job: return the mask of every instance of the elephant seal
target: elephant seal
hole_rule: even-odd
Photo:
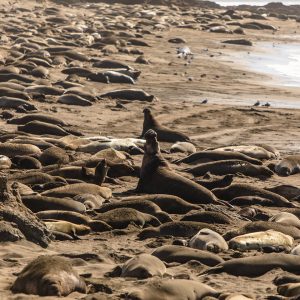
[[[300,230],[300,220],[298,217],[291,213],[287,212],[281,212],[273,216],[269,219],[270,222],[274,222],[282,224],[289,226],[294,226],[299,228]]]
[[[73,223],[66,221],[45,221],[45,223],[47,227],[50,231],[60,232],[73,236],[73,237],[79,235],[85,235],[89,233],[90,233],[90,227]]]
[[[36,106],[32,104],[25,100],[18,98],[10,97],[6,96],[2,96],[1,98],[0,96],[0,107],[3,108],[10,108],[19,109],[17,108],[22,107],[27,111],[32,111],[37,110]]]
[[[232,183],[234,176],[233,174],[226,174],[228,175],[219,176],[213,175],[208,172],[208,173],[205,174],[202,179],[195,179],[195,183],[196,182],[201,185],[210,190],[212,190],[216,188],[219,188],[228,186]]]
[[[161,194],[151,194],[149,195],[131,196],[123,198],[122,200],[125,201],[137,201],[141,200],[150,201],[157,205],[162,210],[165,212],[172,214],[185,214],[190,211],[193,210],[198,210],[199,206],[190,203],[178,197],[173,195]]]
[[[154,203],[147,200],[137,199],[135,200],[123,200],[121,201],[104,204],[99,208],[94,210],[97,212],[100,213],[109,211],[116,208],[126,207],[128,208],[132,208],[144,213],[153,215],[154,216],[161,222],[168,222],[172,221],[171,217],[166,213],[161,211],[160,207]]]
[[[291,254],[295,255],[299,255],[300,257],[300,244],[296,246],[292,249]]]
[[[189,202],[195,204],[223,204],[210,191],[198,184],[180,175],[173,171],[167,162],[162,156],[161,154],[156,132],[150,129],[145,133],[146,142],[144,149],[145,153],[143,158],[139,181],[137,188],[137,192],[140,192],[154,194],[169,194],[180,197]]]
[[[202,211],[194,213],[193,213],[185,216],[181,218],[181,221],[193,221],[206,223],[215,224],[229,224],[231,223],[231,219],[226,215],[220,212],[208,211],[200,212]]]
[[[108,169],[107,164],[105,159],[102,159],[97,165],[94,169],[89,169],[85,167],[81,167],[71,166],[64,167],[54,170],[48,172],[48,174],[52,175],[53,176],[59,176],[68,179],[77,179],[81,180],[95,184],[100,185],[104,182]]]
[[[281,185],[276,186],[269,188],[265,188],[265,189],[282,196],[289,200],[292,200],[300,196],[300,188],[296,187],[297,186],[283,184]]]
[[[270,177],[274,174],[270,169],[264,166],[258,166],[245,161],[239,160],[220,160],[220,161],[204,163],[199,164],[193,167],[187,168],[182,171],[190,173],[196,176],[202,176],[209,172],[212,174],[217,175],[236,174],[240,173],[246,176],[257,177]]]
[[[112,195],[111,189],[93,184],[89,183],[75,183],[69,185],[56,188],[43,192],[42,195],[50,197],[70,197],[72,198],[80,194],[84,194],[88,193],[98,195],[106,199],[110,198]]]
[[[16,156],[29,155],[39,155],[42,153],[40,149],[36,146],[35,145],[23,144],[18,144],[6,142],[0,144],[0,155],[2,155],[12,158]]]
[[[100,213],[96,215],[93,219],[102,221],[106,223],[115,229],[122,229],[127,228],[129,224],[133,223],[141,227],[154,226],[158,226],[161,224],[158,219],[151,215],[143,213],[131,208],[116,208],[111,210],[104,213]]]
[[[23,169],[41,169],[42,167],[40,161],[33,157],[29,156],[15,156],[12,160],[12,161],[18,168]]]
[[[87,78],[93,81],[99,82],[110,83],[120,83],[135,84],[135,82],[133,78],[132,77],[125,74],[120,73],[116,71],[104,71],[106,72],[96,73],[92,73],[87,76]]]
[[[299,297],[300,293],[300,283],[289,283],[282,285],[278,286],[277,291],[279,294],[285,297],[297,297],[294,299],[297,299]]]
[[[156,249],[152,254],[153,256],[157,257],[161,260],[168,263],[177,262],[182,264],[186,263],[191,260],[195,260],[200,262],[202,264],[209,266],[215,266],[224,261],[223,259],[217,255],[209,252],[191,248],[183,246],[173,245],[165,245]]]
[[[4,155],[0,155],[0,170],[7,169],[9,169],[11,167],[12,163],[12,162],[9,157],[8,157]]]
[[[155,100],[156,99],[155,96],[149,94],[142,90],[138,89],[125,89],[121,90],[117,90],[105,93],[100,95],[100,97],[105,98],[120,99],[125,100],[132,101],[136,100],[141,101],[151,102]]]
[[[147,228],[141,231],[138,235],[139,239],[144,239],[162,236],[187,237],[190,237],[196,234],[200,230],[204,228],[208,228],[215,231],[215,227],[212,225],[205,223],[189,221],[175,221],[173,222],[168,222],[163,224],[156,228]]]
[[[228,246],[226,242],[222,236],[216,232],[207,228],[203,228],[195,235],[189,240],[188,245],[188,246],[192,248],[201,250],[205,250],[216,253],[228,250]]]
[[[225,160],[234,160],[245,161],[255,165],[260,165],[263,163],[259,160],[251,157],[242,153],[230,151],[219,151],[215,150],[213,151],[205,150],[207,151],[202,151],[194,153],[186,157],[176,161],[176,163],[196,164],[201,163],[205,163],[214,161]]]
[[[299,239],[300,237],[300,231],[297,227],[291,226],[286,226],[286,225],[274,222],[258,221],[253,221],[255,222],[248,223],[243,226],[237,230],[234,230],[226,232],[223,236],[225,240],[229,240],[237,236],[238,236],[250,233],[271,230],[277,231],[290,236],[294,238],[295,239]]]
[[[178,152],[183,153],[187,153],[189,154],[194,153],[196,152],[196,148],[192,143],[188,142],[177,142],[171,146],[170,151],[172,153],[176,153]]]
[[[223,262],[216,266],[204,272],[203,274],[215,274],[224,272],[236,276],[257,277],[261,276],[275,268],[281,268],[282,270],[297,274],[300,272],[300,257],[289,254],[284,254],[273,253],[269,254],[254,256],[232,259],[228,261]]]
[[[60,136],[65,136],[71,134],[61,127],[57,125],[52,124],[39,121],[31,121],[23,125],[19,125],[18,128],[19,131],[29,133],[40,135],[44,135],[46,134]]]
[[[36,215],[39,219],[44,220],[59,220],[71,222],[71,223],[87,225],[93,220],[89,217],[80,213],[72,211],[52,210],[47,210],[45,211],[41,211],[36,213]]]
[[[274,206],[287,207],[294,207],[296,206],[285,198],[279,195],[263,189],[247,184],[232,184],[229,186],[224,188],[220,188],[214,189],[212,191],[217,197],[224,200],[229,201],[237,197],[246,196],[256,196],[267,199],[271,200],[274,204]]]
[[[50,165],[59,164],[57,165],[64,164],[68,164],[70,159],[69,156],[65,151],[65,150],[55,146],[52,147],[48,148],[45,150],[43,152],[39,157],[40,162],[45,166]]]
[[[266,145],[231,145],[233,146],[217,147],[219,148],[208,149],[206,150],[222,151],[226,151],[239,152],[246,155],[256,159],[274,159],[278,158],[280,154],[279,154],[277,150],[270,147]]]
[[[72,93],[70,94],[64,94],[58,98],[57,102],[63,104],[73,105],[84,106],[91,106],[93,103],[87,99],[84,98],[78,95]]]
[[[271,206],[276,206],[276,202],[275,204],[272,200],[256,196],[239,196],[241,197],[236,197],[231,200],[230,199],[230,204],[238,206],[247,206],[247,207],[252,205]]]
[[[199,281],[180,279],[164,280],[154,281],[149,283],[141,289],[131,292],[126,295],[126,299],[131,300],[137,300],[135,299],[144,300],[151,300],[155,299],[160,300],[162,299],[167,300],[173,300],[184,299],[195,300],[207,298],[212,297],[218,297],[219,293],[215,290],[207,285],[199,282]]]
[[[46,255],[44,256],[40,256],[27,265],[18,276],[11,288],[13,293],[18,293],[33,294],[41,296],[66,296],[75,291],[85,294],[87,289],[84,280],[80,278],[76,271],[72,267],[71,263],[64,258],[57,256],[50,256]]]
[[[298,173],[300,173],[300,155],[290,155],[281,160],[278,164],[276,164],[274,169],[277,174],[281,176],[289,176]]]
[[[233,249],[243,251],[254,250],[258,250],[262,249],[266,247],[283,248],[286,250],[290,250],[295,240],[290,236],[277,231],[271,230],[266,230],[268,231],[250,233],[232,238],[228,243],[230,249]]]
[[[30,195],[26,196],[22,196],[22,201],[25,206],[29,208],[32,212],[36,212],[48,210],[58,210],[73,211],[81,213],[84,213],[86,210],[85,205],[72,199],[64,198],[47,197],[39,195]]]
[[[124,63],[112,60],[102,59],[104,60],[99,60],[94,62],[92,66],[96,68],[110,68],[114,69],[123,68],[128,70],[133,69],[128,65],[124,64]]]
[[[143,128],[141,136],[146,138],[146,133],[151,129],[156,132],[158,141],[173,142],[190,142],[190,141],[189,137],[182,133],[174,130],[172,130],[166,127],[161,125],[154,117],[151,112],[150,108],[146,108],[142,111],[144,112],[144,117]]]
[[[65,90],[57,87],[45,85],[41,84],[42,85],[32,85],[28,87],[25,88],[25,92],[29,93],[30,94],[34,94],[49,95],[58,96],[62,94],[63,94],[64,91]]]
[[[121,273],[120,276],[123,277],[134,277],[140,279],[144,279],[155,276],[163,276],[166,272],[166,268],[163,262],[158,258],[152,255],[148,254],[141,254],[132,258],[125,262],[121,269]]]
[[[69,125],[66,122],[60,119],[50,115],[36,113],[34,114],[28,114],[21,117],[14,118],[7,121],[8,124],[16,124],[23,125],[29,122],[34,121],[39,121],[52,124],[62,126],[64,126]]]

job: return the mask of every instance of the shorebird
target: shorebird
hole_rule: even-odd
[[[259,106],[260,105],[260,101],[258,101],[252,106]]]

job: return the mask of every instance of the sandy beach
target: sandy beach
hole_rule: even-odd
[[[277,149],[282,157],[299,153],[300,143],[300,87],[285,85],[278,74],[259,73],[248,67],[244,60],[245,56],[259,53],[262,44],[273,44],[288,45],[295,42],[295,36],[300,35],[300,23],[292,19],[284,20],[269,16],[264,20],[256,20],[247,17],[251,13],[238,11],[243,20],[235,20],[241,23],[253,21],[274,26],[280,30],[257,30],[244,28],[245,34],[219,33],[210,32],[204,28],[210,23],[220,26],[228,21],[220,19],[201,20],[201,13],[220,15],[227,9],[216,10],[144,5],[127,6],[120,4],[109,5],[100,3],[89,6],[85,4],[61,5],[46,1],[45,5],[33,1],[17,2],[10,8],[5,1],[1,1],[0,9],[2,37],[0,47],[1,68],[8,64],[12,49],[21,49],[25,38],[32,44],[37,40],[42,49],[43,40],[52,48],[59,45],[50,45],[50,38],[60,40],[60,46],[71,47],[89,57],[118,61],[142,72],[134,85],[119,83],[105,83],[92,81],[80,76],[71,78],[70,81],[82,84],[85,92],[98,96],[109,91],[128,88],[142,89],[157,98],[154,102],[119,100],[104,98],[94,101],[91,106],[66,105],[57,102],[58,96],[46,95],[45,99],[32,101],[40,113],[52,115],[71,125],[70,129],[78,131],[85,137],[99,136],[109,136],[117,138],[140,138],[143,126],[143,109],[149,107],[161,124],[188,135],[198,151],[230,145],[266,144]],[[179,237],[163,236],[142,240],[137,237],[142,228],[131,224],[126,228],[81,236],[79,240],[52,241],[46,249],[26,240],[0,243],[0,299],[42,299],[36,295],[12,294],[10,287],[24,266],[39,255],[60,255],[72,258],[73,268],[80,274],[84,274],[90,290],[88,294],[72,293],[64,299],[128,299],[125,294],[142,287],[154,279],[123,278],[104,275],[118,265],[141,253],[151,253],[160,246],[173,243]],[[188,279],[203,282],[221,293],[246,295],[251,299],[266,299],[270,296],[279,297],[276,286],[271,282],[275,277],[285,273],[280,269],[274,269],[262,276],[251,278],[226,274],[198,275],[209,267],[203,264],[189,262],[168,264],[166,278]],[[73,29],[81,25],[96,29],[104,37],[106,32],[137,34],[139,39],[150,46],[123,46],[129,48],[139,49],[149,64],[136,63],[138,55],[122,52],[112,42],[105,55],[102,46],[96,49],[84,42],[83,35],[78,38],[65,37],[73,31],[61,28],[68,26]],[[276,174],[264,180],[236,173],[232,183],[246,183],[263,189],[285,184],[300,188],[300,173],[285,177]],[[137,185],[139,178],[132,176],[118,177],[116,182],[106,182],[102,184],[112,190],[112,198],[107,201],[113,202],[129,195]],[[79,62],[74,59],[73,64],[51,66],[46,79],[38,79],[38,84],[55,83],[68,77],[61,71],[72,66],[97,71],[90,61]],[[230,224],[215,224],[222,235],[230,230],[239,228],[248,222],[238,217],[239,207],[228,208],[217,206],[219,210],[231,218]],[[173,164],[175,160],[188,156],[183,153],[169,153],[172,143],[160,142],[162,154],[176,171],[193,180],[193,175],[181,172],[186,165]],[[259,251],[240,252],[230,249],[217,254],[224,259],[261,255]],[[70,20],[70,24],[51,24],[45,20],[50,16],[49,7],[56,8],[60,16]],[[0,120],[2,135],[17,132],[17,125],[8,123],[3,116]],[[270,217],[287,208],[252,205]],[[188,46],[193,54],[192,60],[178,57],[177,47]],[[247,46],[221,43],[233,39],[245,39],[252,42],[253,46]],[[138,14],[141,10],[156,11],[155,22],[151,23],[151,18],[143,18]],[[129,156],[133,166],[141,166],[143,154]],[[75,161],[90,156],[75,150],[68,150]],[[15,118],[28,114],[14,109],[1,108],[1,112],[10,111]],[[1,172],[6,175],[26,171],[11,167]],[[174,37],[184,39],[185,43],[175,44],[167,41]],[[169,214],[175,222],[184,216],[180,214]],[[271,107],[253,106],[258,101],[263,105],[268,102]],[[214,206],[202,205],[201,209],[214,210]],[[227,29],[234,30],[238,25],[226,25]],[[277,160],[262,161],[264,166]],[[19,28],[15,32],[9,26]],[[58,299],[50,296],[43,299]],[[39,30],[43,24],[45,31]],[[298,244],[295,238],[294,247]]]

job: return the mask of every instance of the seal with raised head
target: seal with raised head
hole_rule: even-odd
[[[150,129],[145,133],[146,143],[143,150],[145,151],[141,168],[140,179],[138,183],[137,190],[139,192],[154,194],[167,194],[177,196],[193,204],[224,204],[216,198],[209,190],[194,182],[189,179],[182,176],[173,171],[167,162],[162,156],[161,154],[156,132]]]
[[[143,128],[142,132],[141,137],[144,137],[148,131],[149,130],[151,129],[155,131],[157,135],[157,140],[159,141],[172,142],[190,142],[190,138],[184,134],[180,132],[173,130],[170,129],[160,124],[155,118],[152,114],[151,110],[148,108],[143,109],[144,115],[144,119]]]
[[[75,291],[86,293],[86,285],[83,279],[79,277],[76,271],[72,268],[72,264],[67,259],[57,256],[52,256],[46,255],[44,256],[40,256],[27,265],[21,272],[11,288],[13,293],[18,293],[33,294],[41,296],[66,296]]]

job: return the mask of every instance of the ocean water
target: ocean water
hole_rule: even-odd
[[[263,5],[267,4],[271,2],[280,2],[286,5],[300,5],[300,0],[215,0],[213,1],[223,6],[240,5],[244,4],[251,5],[257,5],[255,6]]]
[[[245,65],[251,70],[262,73],[268,74],[273,76],[274,80],[273,84],[300,88],[300,43],[279,44],[265,43],[261,43],[256,45],[257,51],[250,52],[244,55],[242,60]]]

